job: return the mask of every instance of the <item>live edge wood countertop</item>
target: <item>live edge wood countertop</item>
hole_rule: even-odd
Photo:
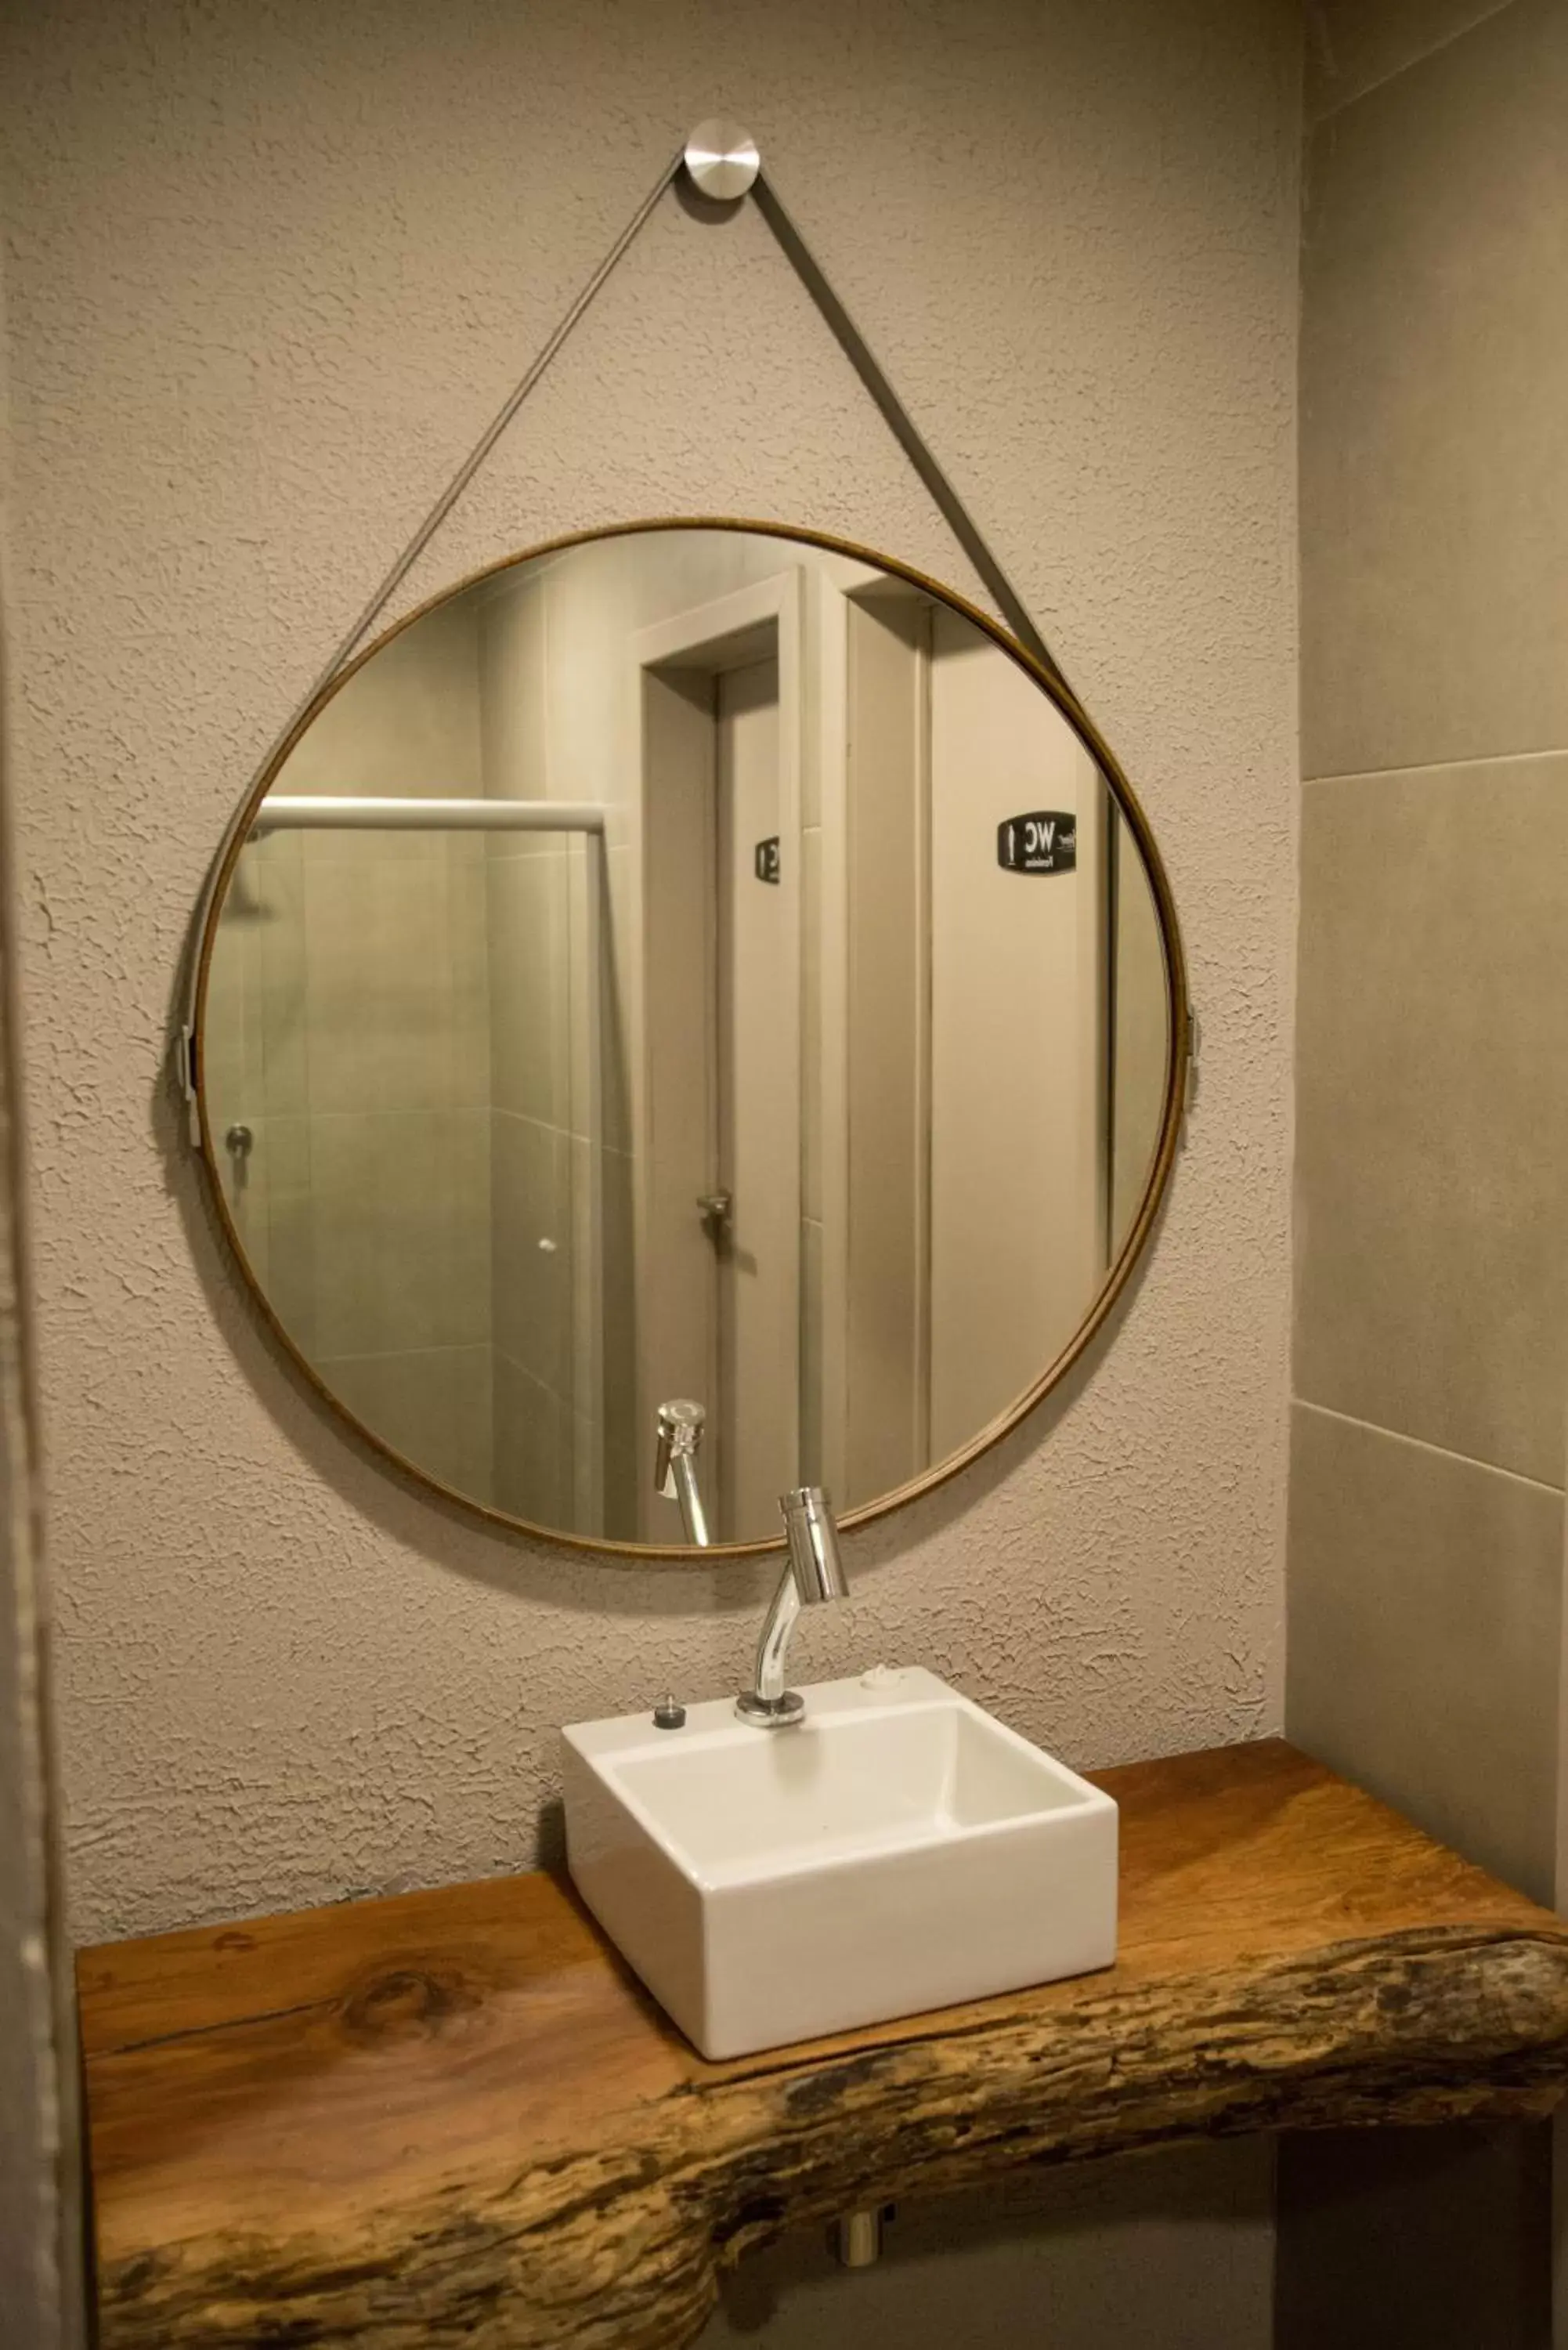
[[[1100,1773],[1123,1812],[1120,1957],[1109,1971],[725,2064],[701,2061],[639,1990],[559,1880],[538,1873],[97,1948],[78,1960],[96,2198],[102,2350],[234,2350],[240,2345],[351,2345],[366,2350],[680,2350],[713,2305],[716,2268],[792,2225],[886,2199],[948,2189],[1027,2162],[1073,2159],[1221,2133],[1543,2113],[1568,2082],[1568,1930],[1288,1745],[1269,1741]]]

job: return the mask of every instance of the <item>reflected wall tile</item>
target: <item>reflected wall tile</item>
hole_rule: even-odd
[[[487,797],[532,799],[551,796],[545,728],[545,587],[543,577],[495,584],[479,615],[479,662],[483,787]],[[559,844],[545,836],[514,835],[492,837],[493,854],[528,855],[547,842],[552,849]]]
[[[1286,1734],[1412,1817],[1433,1834],[1545,1903],[1552,1899],[1555,1846],[1557,1701],[1563,1512],[1563,1493],[1299,1404],[1293,1408],[1289,1528]]]
[[[820,1222],[805,1218],[801,1225],[800,1370],[801,1387],[800,1404],[801,1482],[822,1482],[824,1453],[822,1410],[823,1302],[822,1290],[823,1231]]]
[[[308,1191],[311,1179],[310,1118],[304,1115],[275,1116],[267,1121],[266,1132],[270,1179],[274,1198],[284,1193]]]
[[[488,1106],[493,1096],[490,1024],[490,962],[488,940],[488,881],[482,836],[462,836],[450,839],[445,857],[451,989],[452,1100],[463,1106]]]
[[[612,1539],[635,1540],[637,1533],[639,1432],[636,1423],[639,1398],[638,1330],[634,1228],[634,1166],[628,1154],[606,1150],[599,1155],[599,1231],[602,1253],[600,1367],[604,1530]]]
[[[412,863],[341,863],[307,871],[306,885],[311,1108],[318,1112],[418,1109],[459,1104],[466,1089],[474,1103],[484,1101],[483,1025],[484,1005],[472,964],[478,922],[475,868],[451,868],[443,855]],[[460,958],[454,947],[454,930],[466,918],[471,932]]]
[[[304,1112],[309,1105],[307,1014],[303,841],[299,834],[275,835],[257,846],[255,889],[265,1105],[270,1113],[289,1115]]]
[[[1568,990],[1557,979],[1568,931],[1568,757],[1308,785],[1303,795],[1297,1053],[1296,1391],[1303,1399],[1551,1482],[1563,1478],[1563,1398],[1568,1391],[1568,1252],[1563,1248],[1562,1185],[1568,1160]]]
[[[567,1392],[577,1413],[597,1419],[601,1406],[601,1350],[604,1314],[599,1153],[595,1146],[575,1135],[567,1139],[567,1207],[571,1235],[570,1357]]]
[[[316,1116],[311,1120],[312,1185],[309,1197],[314,1250],[315,1349],[322,1357],[483,1344],[490,1337],[491,1294],[489,1114],[481,1108],[423,1112]]]
[[[478,607],[465,598],[431,608],[416,625],[390,639],[348,678],[316,718],[280,773],[275,790],[289,795],[346,794],[381,796],[480,796],[483,790],[480,738]],[[431,836],[387,830],[358,835],[322,833],[309,835],[311,860],[330,861],[339,853],[384,861],[418,860],[431,844]]]
[[[495,1506],[546,1528],[566,1527],[572,1487],[571,1432],[572,1415],[560,1398],[534,1378],[504,1352],[496,1350],[493,1369],[493,1494]]]
[[[572,1133],[595,1145],[599,1140],[604,983],[607,974],[600,937],[602,847],[594,837],[576,835],[566,851],[568,1106],[566,1118]]]
[[[819,1221],[823,1214],[822,987],[822,832],[810,827],[802,834],[801,959],[801,1098],[802,1215]]]
[[[311,1190],[310,1119],[297,1115],[267,1119],[259,1149],[265,1151],[267,1165],[267,1232],[265,1289],[268,1303],[293,1341],[309,1357],[316,1347],[315,1222]]]
[[[1518,0],[1332,118],[1312,142],[1303,245],[1302,561],[1303,765],[1308,775],[1336,775],[1568,744],[1568,460],[1560,388],[1568,376],[1568,303],[1552,296],[1568,266],[1568,10],[1557,0]]]
[[[599,916],[597,945],[600,960],[598,1004],[601,1025],[598,1038],[601,1137],[606,1148],[629,1152],[633,1135],[633,1088],[630,1055],[639,1012],[634,967],[641,932],[636,903],[636,867],[631,848],[608,847],[598,861]]]
[[[492,1348],[480,1346],[318,1359],[317,1367],[331,1390],[369,1430],[416,1467],[470,1499],[488,1504],[492,1497],[493,1430]]]
[[[314,877],[323,869],[347,866],[359,872],[371,866],[391,863],[429,866],[440,863],[448,836],[422,827],[406,828],[390,825],[373,828],[304,830],[292,836],[299,842],[304,872]]]
[[[569,1118],[570,1084],[568,1057],[570,963],[566,859],[559,849],[547,856],[491,858],[487,867],[492,1099],[497,1107],[564,1129]]]
[[[563,1527],[581,1536],[602,1535],[606,1531],[604,1521],[604,1432],[602,1424],[596,1416],[579,1411],[573,1414],[571,1421],[571,1488],[569,1514],[561,1521]]]
[[[569,1138],[554,1129],[499,1109],[493,1114],[493,1327],[495,1345],[519,1368],[566,1402],[571,1398],[573,1235],[570,1192]]]
[[[635,1376],[636,1347],[636,1316],[634,1216],[634,1162],[628,1153],[601,1151],[598,1180],[600,1243],[603,1254],[603,1347],[607,1384],[614,1379],[626,1380]]]

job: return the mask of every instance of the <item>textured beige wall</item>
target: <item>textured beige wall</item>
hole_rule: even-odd
[[[21,2350],[72,2350],[84,2342],[82,2179],[71,1964],[64,1911],[57,1763],[50,1660],[50,1592],[44,1546],[41,1444],[34,1351],[35,1320],[25,1202],[26,1125],[21,1077],[12,833],[9,613],[0,591],[0,2306],[6,2340]],[[0,575],[4,572],[9,504],[0,470]],[[5,465],[5,362],[0,349],[0,469]]]
[[[847,1546],[857,1602],[801,1636],[805,1674],[881,1655],[920,1658],[1083,1763],[1254,1734],[1277,1722],[1287,1304],[1287,1145],[1294,781],[1293,449],[1299,46],[1292,10],[1271,0],[821,0],[744,12],[707,0],[333,10],[286,0],[238,9],[17,4],[4,60],[17,503],[18,743],[38,1234],[77,1918],[92,1936],[520,1865],[535,1853],[560,1721],[737,1681],[764,1578],[609,1573],[472,1525],[398,1485],[317,1411],[269,1347],[212,1232],[165,1076],[170,1006],[192,904],[223,823],[270,739],[358,603],[694,117],[730,106],[758,130],[779,183],[1140,788],[1166,846],[1206,1026],[1203,1092],[1158,1244],[1114,1333],[1055,1404],[949,1491]],[[571,525],[678,508],[776,514],[858,536],[962,582],[963,571],[898,453],[752,211],[715,226],[670,201],[410,584],[410,598],[491,556]]]

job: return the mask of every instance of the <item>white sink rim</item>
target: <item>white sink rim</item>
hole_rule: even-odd
[[[581,1898],[649,1991],[704,2056],[720,2062],[967,2003],[1107,1967],[1116,1960],[1118,1821],[1115,1802],[922,1668],[808,1687],[805,1723],[774,1732],[736,1722],[729,1698],[691,1707],[682,1730],[659,1731],[647,1714],[572,1725],[562,1736],[568,1868]],[[980,1731],[982,1769],[964,1794],[955,1767],[950,1810],[940,1819],[928,1800],[925,1834],[909,1835],[906,1764],[912,1752],[929,1792],[943,1729],[940,1715],[955,1741],[969,1728]],[[859,1773],[859,1794],[875,1782],[871,1827],[854,1816],[857,1785],[843,1740],[867,1731],[877,1771]],[[809,1755],[815,1718],[826,1777],[805,1806],[790,1797],[790,1762]],[[714,1789],[716,1866],[679,1831],[682,1805],[708,1830]],[[793,1833],[751,1852],[746,1842],[769,1804]],[[973,1819],[974,1802],[1001,1787],[1008,1817]],[[853,1835],[848,1849],[832,1850],[847,1810]],[[693,1769],[664,1775],[684,1745]],[[654,1773],[653,1800],[638,1778]]]
[[[694,1887],[710,1894],[859,1869],[888,1853],[1002,1838],[1073,1810],[1115,1814],[1114,1801],[948,1684],[921,1668],[904,1668],[887,1684],[856,1677],[810,1687],[805,1721],[779,1731],[759,1730],[737,1719],[732,1700],[703,1701],[688,1709],[687,1722],[676,1731],[657,1729],[649,1716],[628,1716],[566,1727],[562,1735],[612,1788],[617,1799]],[[844,1729],[893,1722],[967,1721],[979,1738],[1002,1748],[1040,1783],[1042,1801],[995,1818],[853,1840],[852,1833],[825,1840],[841,1851],[799,1844],[789,1853],[763,1846],[750,1862],[703,1860],[642,1792],[648,1774],[676,1770],[688,1756],[696,1776],[705,1757],[730,1753],[768,1768],[784,1755],[788,1742],[831,1742]]]

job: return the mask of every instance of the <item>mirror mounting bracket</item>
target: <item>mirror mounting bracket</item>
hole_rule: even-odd
[[[1191,1117],[1199,1088],[1201,1036],[1199,1016],[1189,1002],[1188,1007],[1186,1078],[1182,1099],[1181,1139],[1184,1149],[1187,1144]]]

